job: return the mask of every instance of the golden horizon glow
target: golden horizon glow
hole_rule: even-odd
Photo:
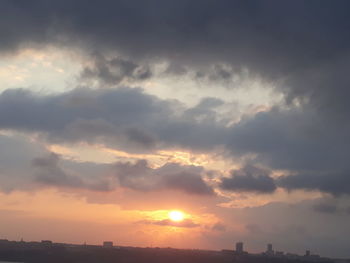
[[[176,210],[172,210],[174,211],[170,211],[168,215],[170,220],[174,221],[175,222],[180,222],[184,220],[184,213],[180,211]]]

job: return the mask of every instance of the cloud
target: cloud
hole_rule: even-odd
[[[45,148],[41,145],[32,143],[24,137],[20,136],[9,136],[0,134],[0,176],[1,180],[0,185],[0,191],[8,193],[14,190],[32,190],[33,188],[32,183],[34,179],[32,172],[31,174],[32,168],[31,163],[32,159],[39,155],[46,154],[47,152]]]
[[[315,190],[332,194],[332,195],[337,196],[345,194],[350,194],[350,186],[349,188],[350,177],[348,172],[323,172],[321,171],[317,173],[302,173],[293,175],[289,175],[283,176],[278,179],[278,185],[285,188],[289,190],[301,189],[308,190]]]
[[[79,187],[83,185],[83,182],[80,177],[70,176],[65,173],[58,165],[59,157],[57,154],[52,153],[48,156],[43,158],[35,158],[32,163],[34,167],[38,168],[38,174],[36,180],[44,184],[62,186]]]
[[[151,1],[146,3],[137,1],[107,1],[86,3],[81,0],[73,2],[36,0],[29,3],[6,1],[2,3],[0,12],[3,22],[0,27],[0,49],[4,52],[13,51],[31,45],[38,46],[55,45],[81,50],[87,54],[97,51],[90,65],[83,70],[82,79],[97,79],[102,83],[121,83],[130,79],[144,79],[150,77],[149,63],[163,61],[170,63],[168,71],[186,75],[191,70],[214,81],[227,80],[235,77],[235,72],[245,69],[271,82],[285,97],[285,102],[269,111],[242,118],[240,122],[231,126],[226,118],[223,122],[214,109],[222,102],[203,102],[190,109],[186,109],[177,101],[163,100],[145,93],[141,90],[125,88],[105,91],[86,89],[78,89],[60,94],[43,96],[22,90],[8,90],[0,95],[0,128],[38,133],[55,142],[81,142],[100,143],[127,151],[147,151],[176,147],[199,151],[210,151],[221,145],[234,157],[256,156],[254,161],[274,169],[287,170],[295,174],[296,178],[281,181],[281,186],[286,188],[315,189],[334,194],[349,193],[342,183],[347,182],[346,175],[349,170],[347,159],[347,141],[350,128],[348,122],[350,110],[348,100],[349,37],[347,33],[350,21],[346,12],[349,3],[345,2],[315,4],[311,1],[300,3],[294,1],[289,3],[267,2],[222,1],[218,4],[208,0],[198,2],[178,1]],[[319,173],[320,183],[313,179]],[[312,183],[303,182],[310,179]]]
[[[294,108],[290,109],[284,109],[276,107],[269,111],[258,113],[254,116],[242,119],[237,125],[233,126],[228,145],[227,147],[234,156],[246,156],[250,154],[254,156],[252,159],[256,162],[264,165],[272,169],[283,170],[287,173],[277,180],[276,184],[280,187],[291,190],[295,189],[316,190],[336,195],[347,194],[350,192],[347,186],[349,181],[349,168],[347,157],[348,148],[346,143],[347,139],[347,135],[350,131],[350,127],[346,123],[337,125],[332,120],[328,121],[323,115],[319,115],[318,112],[309,108],[298,109]]]
[[[335,127],[327,126],[324,120],[313,111],[298,109],[283,109],[276,107],[266,112],[260,112],[253,116],[241,120],[237,125],[233,127],[228,147],[234,155],[243,155],[249,153],[258,154],[258,160],[275,169],[300,170],[305,170],[339,168],[344,164],[344,154],[345,148],[343,144],[345,139],[345,131],[340,131]],[[333,152],[329,151],[331,148]]]
[[[73,190],[86,189],[92,191],[105,192],[114,190],[116,185],[108,176],[108,165],[86,162],[78,162],[71,160],[67,160],[56,154],[48,151],[45,146],[30,140],[24,136],[14,135],[9,136],[5,135],[0,135],[0,176],[1,180],[0,187],[1,192],[9,193],[15,190],[24,191],[35,191],[43,188],[52,187],[60,189],[69,189]]]
[[[60,155],[50,152],[44,147],[36,143],[26,140],[25,137],[0,135],[0,176],[1,180],[0,189],[3,192],[10,192],[14,190],[21,190],[25,191],[53,187],[60,189],[65,189],[76,190],[83,189],[95,192],[111,192],[116,190],[119,186],[143,192],[155,192],[165,190],[170,190],[193,195],[210,197],[215,195],[213,188],[204,181],[203,177],[205,173],[204,168],[199,166],[183,165],[172,163],[166,163],[162,166],[158,168],[151,168],[146,160],[139,160],[134,163],[126,162],[127,163],[119,162],[107,164],[77,161],[62,158]]]
[[[312,110],[274,108],[269,111],[242,118],[240,122],[229,125],[227,120],[220,118],[215,109],[225,102],[214,98],[205,98],[192,108],[184,108],[179,101],[163,100],[151,95],[145,94],[142,89],[126,88],[115,89],[75,89],[61,94],[43,95],[22,89],[6,90],[0,96],[0,128],[5,129],[38,133],[49,141],[57,143],[75,143],[82,142],[103,144],[109,147],[124,150],[128,152],[151,152],[157,150],[178,147],[195,151],[211,151],[217,147],[223,147],[233,157],[244,157],[252,154],[254,162],[270,168],[290,171],[292,175],[279,178],[278,186],[288,189],[301,189],[318,190],[334,194],[350,193],[346,187],[348,166],[346,140],[350,128],[345,123],[341,131],[337,126],[327,125],[325,119]],[[271,178],[263,170],[261,176],[252,171],[243,170],[238,173],[247,173],[222,180],[221,187],[226,189],[262,192],[273,192],[276,186]],[[188,189],[192,186],[182,185],[183,179],[198,181],[195,175],[180,172],[168,178],[169,182],[163,181],[163,187],[168,184],[189,192],[210,193],[202,183],[202,188]]]
[[[82,70],[81,75],[81,81],[98,80],[102,86],[104,84],[113,85],[117,85],[124,81],[133,80],[144,80],[149,78],[152,76],[152,72],[148,66],[142,66],[135,63],[129,60],[124,59],[120,57],[106,58],[100,54],[96,53],[92,56],[93,60],[91,66],[87,66]]]
[[[139,88],[124,88],[114,89],[97,89],[79,88],[63,93],[44,96],[27,90],[19,89],[7,90],[0,94],[0,128],[31,132],[39,132],[51,141],[56,142],[79,142],[100,143],[128,151],[150,151],[160,148],[168,148],[174,146],[181,146],[186,148],[209,149],[215,144],[223,143],[225,130],[219,123],[215,123],[212,118],[196,119],[194,111],[190,114],[182,109],[180,102],[160,99],[155,96],[146,94]],[[212,111],[207,107],[206,113]],[[201,111],[205,110],[202,105]]]
[[[270,176],[268,171],[252,166],[246,166],[239,170],[233,170],[231,173],[231,177],[225,177],[221,179],[220,188],[231,191],[244,192],[270,193],[274,192],[277,188],[275,184],[274,179]]]
[[[222,232],[226,231],[227,228],[225,224],[219,222],[215,224],[211,227],[212,230]]]
[[[54,153],[51,153],[47,156],[39,158],[35,158],[32,163],[35,168],[35,181],[43,185],[48,186],[60,187],[69,188],[79,188],[103,192],[110,191],[114,189],[107,179],[108,178],[104,178],[102,174],[96,174],[94,180],[92,181],[87,177],[82,174],[71,174],[64,170],[59,164],[61,160],[60,156]]]
[[[338,209],[338,207],[336,205],[332,204],[323,203],[314,204],[312,208],[316,211],[322,213],[330,214],[334,214],[337,213]]]
[[[118,179],[121,186],[135,190],[141,191],[172,190],[181,191],[188,194],[201,195],[214,195],[213,189],[203,180],[202,176],[203,168],[198,166],[185,166],[174,163],[168,163],[158,168],[150,168],[146,160],[139,160],[133,164],[129,162],[125,163],[119,162],[114,164],[114,170],[115,174]]]
[[[177,227],[190,228],[199,227],[200,225],[196,223],[195,223],[190,219],[185,219],[181,221],[176,222],[168,219],[164,219],[162,220],[145,220],[138,222],[141,223],[146,224],[150,224],[162,226],[168,226]]]
[[[139,66],[138,61],[170,61],[181,68],[193,68],[199,72],[205,67],[214,68],[214,78],[225,79],[232,77],[232,72],[221,65],[225,65],[229,68],[247,69],[262,77],[277,83],[284,82],[277,88],[284,92],[288,101],[306,102],[319,110],[333,113],[338,117],[342,115],[348,118],[349,109],[345,99],[348,94],[346,84],[349,80],[347,70],[349,63],[349,47],[350,39],[347,35],[347,30],[350,23],[346,11],[349,3],[342,1],[335,3],[325,2],[316,5],[313,1],[305,3],[293,1],[287,4],[272,1],[266,2],[255,1],[251,2],[225,0],[215,4],[210,0],[190,2],[183,0],[175,2],[170,0],[160,1],[154,0],[144,3],[134,0],[128,2],[105,0],[101,2],[93,1],[87,3],[81,0],[72,3],[68,0],[47,2],[42,0],[36,0],[26,3],[3,1],[0,12],[3,22],[0,28],[0,50],[7,51],[31,45],[43,46],[53,44],[89,52],[97,50],[100,54],[112,54],[110,58],[98,58],[92,68],[86,69],[85,76],[97,76],[106,81],[118,82],[126,76],[131,77]],[[130,61],[122,60],[115,56],[116,53],[125,55]],[[137,74],[141,78],[148,75],[147,69]],[[16,31],[7,29],[16,27]],[[114,68],[121,73],[115,73]]]
[[[91,2],[87,4],[82,0],[72,3],[68,1],[52,1],[48,4],[42,0],[36,0],[28,4],[6,1],[2,5],[1,16],[6,26],[21,29],[17,32],[9,32],[4,28],[0,31],[4,49],[30,42],[53,42],[77,44],[86,48],[91,47],[102,49],[116,49],[137,56],[154,56],[180,58],[185,61],[197,60],[229,60],[250,67],[255,67],[267,71],[295,70],[299,66],[304,67],[321,61],[345,49],[349,40],[346,36],[347,20],[345,9],[348,4],[343,2],[332,4],[326,2],[321,4],[292,2],[287,4],[275,2],[266,2],[223,1],[215,4],[209,0],[199,2],[188,2],[184,0],[175,2],[168,0],[160,2],[155,0],[143,4],[136,0],[128,1],[113,1]],[[320,43],[316,46],[312,45],[313,52],[309,52],[311,43]],[[326,15],[324,10],[329,10],[332,15]],[[86,8],[80,9],[84,3]],[[329,54],[325,54],[329,50],[333,51]],[[326,34],[330,38],[323,38]]]

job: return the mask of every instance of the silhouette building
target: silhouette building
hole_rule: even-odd
[[[273,249],[272,244],[267,244],[267,249],[266,254],[269,255],[273,255],[274,253]]]
[[[243,242],[237,242],[236,245],[236,253],[241,254],[244,252],[243,249]]]
[[[42,240],[41,243],[42,245],[47,246],[47,247],[52,246],[53,242],[50,240]]]
[[[113,248],[113,242],[111,241],[104,241],[103,243],[103,247],[106,248]]]

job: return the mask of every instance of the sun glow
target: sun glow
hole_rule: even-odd
[[[184,214],[183,212],[174,210],[175,211],[170,211],[168,215],[170,220],[177,222],[179,222],[183,220],[184,218]]]

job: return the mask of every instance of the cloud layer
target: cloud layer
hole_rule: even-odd
[[[273,178],[269,175],[268,171],[252,166],[247,166],[239,170],[231,171],[231,177],[227,177],[222,179],[220,186],[222,189],[231,191],[244,192],[271,193],[275,191],[277,187],[276,186]]]

